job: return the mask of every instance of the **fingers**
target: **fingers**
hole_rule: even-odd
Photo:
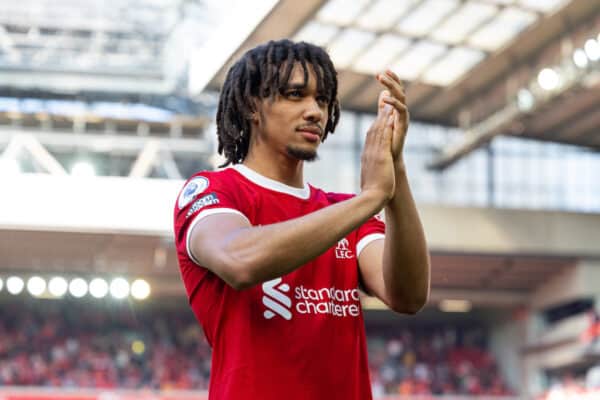
[[[408,109],[406,105],[404,104],[399,100],[395,98],[391,97],[387,96],[389,97],[383,97],[382,100],[385,104],[389,104],[390,105],[394,108],[400,113],[407,113]]]
[[[400,119],[400,114],[399,112],[395,112],[393,113],[394,121],[394,126],[397,127],[402,123]]]
[[[387,69],[386,72],[387,75],[389,76],[394,80],[402,87],[403,87],[403,84],[399,77],[390,69]]]
[[[403,85],[400,79],[390,70],[388,70],[384,73],[377,74],[377,80],[389,90],[392,96],[404,103],[406,102],[406,97],[404,91]]]
[[[380,131],[384,126],[388,117],[392,110],[392,106],[381,100],[382,107],[378,108],[378,113],[376,119],[373,123],[372,130],[376,132]],[[380,100],[384,97],[380,93]]]
[[[395,120],[398,113],[393,111],[394,110],[390,107],[391,112],[388,114],[381,138],[383,144],[386,148],[391,150]]]
[[[377,112],[378,114],[383,111],[382,110],[384,106],[385,105],[384,100],[385,97],[389,97],[391,96],[389,91],[388,90],[384,90],[382,91],[381,91],[378,97],[378,101],[377,106],[378,104]]]
[[[382,102],[383,105],[379,111],[377,117],[369,129],[366,138],[365,143],[365,147],[378,146],[385,140],[387,126],[391,124],[393,129],[393,107],[386,103]]]
[[[384,112],[382,120],[382,124],[380,128],[379,133],[377,136],[378,140],[378,144],[384,148],[391,150],[391,143],[393,135],[394,121],[394,110],[390,105],[386,104],[384,106]]]
[[[379,124],[380,129],[385,129],[389,121],[392,116],[393,110],[393,106],[385,102],[382,108],[380,122],[380,126]]]
[[[382,100],[382,96],[380,92],[379,103],[383,106],[378,107],[378,111],[376,119],[375,119],[367,132],[365,143],[365,147],[369,147],[374,142],[378,141],[378,134],[384,126],[385,122],[390,106],[385,104]]]

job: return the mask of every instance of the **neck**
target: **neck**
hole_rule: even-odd
[[[260,174],[266,177],[292,187],[304,188],[303,171],[303,161],[295,159],[286,154],[264,154],[261,152],[253,151],[252,146],[242,164]]]

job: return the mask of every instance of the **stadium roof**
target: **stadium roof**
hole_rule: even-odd
[[[0,98],[0,125],[47,126],[77,130],[79,126],[98,126],[109,131],[132,130],[143,136],[147,132],[176,138],[192,118],[189,132],[206,128],[215,103],[213,92],[221,87],[228,66],[247,49],[267,40],[286,37],[314,42],[327,47],[340,71],[340,95],[343,108],[373,113],[379,88],[372,75],[389,66],[405,80],[412,119],[465,129],[465,136],[442,150],[429,167],[442,169],[499,134],[505,134],[573,144],[600,150],[600,114],[594,111],[600,107],[600,3],[596,1],[553,0],[336,0],[278,1],[130,0],[101,2],[62,0],[27,0],[0,3],[0,94],[23,100],[13,107],[9,100]],[[115,121],[115,111],[96,106],[104,102],[123,103]],[[55,113],[54,100],[66,102],[59,108],[66,113]]]
[[[542,0],[420,0],[303,1],[281,0],[209,83],[209,88],[218,89],[232,60],[237,59],[245,50],[269,39],[286,37],[311,41],[328,48],[339,70],[341,103],[344,108],[373,113],[380,87],[373,78],[375,72],[390,68],[405,80],[409,107],[413,119],[464,128],[466,133],[463,141],[444,150],[432,167],[443,168],[500,133],[585,146],[600,150],[600,113],[592,112],[600,107],[600,3],[596,1]]]

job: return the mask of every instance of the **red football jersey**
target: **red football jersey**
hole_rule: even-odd
[[[346,199],[352,195],[328,193],[308,185],[303,188],[294,188],[265,177],[241,164],[216,172],[201,172],[189,179],[181,191],[175,209],[175,234],[180,270],[191,306],[213,350],[209,396],[211,400],[255,399],[259,400],[302,399],[371,399],[364,323],[359,298],[358,254],[372,241],[383,238],[384,223],[373,217],[316,259],[281,277],[241,291],[235,290],[213,273],[197,264],[189,249],[189,233],[194,225],[204,217],[221,213],[235,213],[245,217],[254,226],[276,223],[299,217]]]

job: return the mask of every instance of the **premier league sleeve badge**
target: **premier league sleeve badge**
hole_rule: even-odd
[[[180,194],[178,200],[178,205],[179,209],[183,208],[188,204],[199,194],[203,192],[208,188],[209,184],[209,180],[203,176],[199,176],[192,179],[185,185]]]

